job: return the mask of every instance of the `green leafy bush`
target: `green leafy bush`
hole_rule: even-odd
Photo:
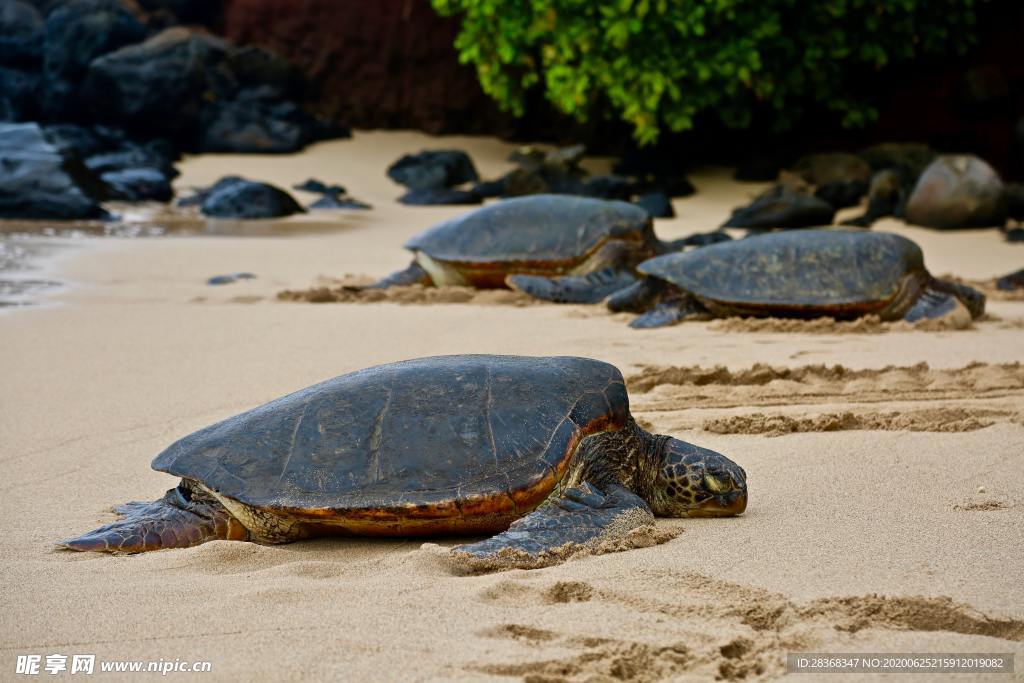
[[[729,127],[749,127],[754,111],[767,111],[778,130],[795,126],[810,106],[818,105],[835,113],[845,127],[864,126],[877,116],[868,97],[854,93],[853,83],[889,65],[922,56],[963,52],[974,36],[976,0],[432,0],[440,14],[462,14],[462,27],[455,44],[463,62],[475,64],[482,87],[504,108],[522,115],[525,91],[541,84],[555,107],[582,120],[597,107],[609,104],[624,120],[632,124],[641,143],[654,141],[663,127],[676,132],[692,128],[696,115],[713,110]]]

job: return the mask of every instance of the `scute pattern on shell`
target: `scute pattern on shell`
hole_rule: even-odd
[[[452,262],[483,263],[529,261],[534,263],[559,262],[582,258],[596,248],[601,242],[611,238],[644,239],[654,240],[650,219],[643,209],[628,203],[565,195],[535,195],[527,197],[502,200],[440,224],[412,238],[405,245],[406,249],[422,251],[435,259]]]
[[[770,234],[708,246],[694,251],[661,256],[642,263],[637,270],[672,283],[704,300],[758,306],[801,306],[827,308],[889,300],[898,291],[905,276],[911,272],[924,270],[922,251],[914,242],[895,234],[829,230],[798,230]]]
[[[325,520],[360,510],[390,510],[392,515],[470,513],[474,505],[503,497],[510,508],[536,505],[557,482],[576,444],[589,433],[623,427],[630,413],[622,375],[614,366],[586,358],[467,355],[425,358],[379,366],[337,377],[200,430],[173,444],[154,460],[153,468],[197,481],[216,493],[255,507],[307,511]]]

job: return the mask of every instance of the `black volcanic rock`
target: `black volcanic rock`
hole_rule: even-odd
[[[4,0],[0,5],[0,64],[33,68],[38,65],[42,57],[44,26],[44,20],[36,8],[18,0]]]
[[[36,118],[42,81],[36,73],[19,69],[0,67],[0,121],[24,121]]]
[[[40,219],[78,219],[101,218],[106,215],[99,203],[105,190],[101,182],[77,159],[66,156],[46,138],[41,128],[35,123],[0,124],[0,217]]]
[[[942,155],[935,159],[920,176],[906,204],[904,212],[906,221],[911,224],[942,229],[955,229],[979,227],[1001,227],[1006,221],[1007,209],[1003,183],[999,175],[989,164],[974,155]]]
[[[672,218],[676,216],[669,196],[664,191],[654,191],[641,194],[635,199],[634,203],[647,211],[649,215],[654,218]]]
[[[593,197],[616,200],[629,200],[638,189],[636,181],[631,178],[619,175],[605,175],[593,176],[583,181],[582,194]]]
[[[338,209],[353,210],[370,210],[372,206],[341,193],[325,193],[322,197],[309,205],[308,208],[312,210]]]
[[[203,214],[217,218],[253,219],[281,217],[306,211],[288,193],[270,184],[252,181],[237,177],[227,177],[220,180],[204,194],[200,209]]]
[[[417,154],[405,154],[387,169],[387,176],[395,182],[412,190],[427,190],[441,188],[450,188],[464,183],[478,181],[479,177],[471,158],[462,150],[425,150]]]
[[[723,227],[762,229],[804,228],[831,224],[835,214],[835,208],[827,202],[809,193],[796,190],[784,183],[778,183],[767,190],[747,205],[734,210],[732,215]]]
[[[142,167],[111,171],[103,174],[99,177],[107,185],[110,198],[128,201],[150,201],[169,202],[173,196],[173,190],[169,179],[159,169]]]
[[[88,111],[81,86],[91,63],[97,58],[124,46],[133,44],[145,39],[147,31],[143,24],[117,0],[73,0],[57,7],[46,18],[43,51],[44,96],[43,109],[48,120],[78,120]]]
[[[296,70],[275,55],[259,48],[239,47],[195,29],[174,26],[144,41],[106,54],[91,63],[84,88],[97,121],[124,128],[138,138],[166,137],[185,149],[208,152],[246,152],[279,153],[293,152],[316,140],[349,134],[346,129],[323,125],[299,105],[304,86]]]
[[[427,206],[432,205],[473,205],[482,203],[482,197],[470,191],[448,188],[429,188],[425,189],[412,189],[397,200],[402,204]]]

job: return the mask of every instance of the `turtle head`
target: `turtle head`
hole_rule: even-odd
[[[651,503],[654,513],[660,516],[679,517],[702,517],[733,516],[743,512],[747,504],[747,488],[745,471],[730,459],[716,452],[695,446],[674,438],[667,438],[661,451],[660,465],[655,482]]]

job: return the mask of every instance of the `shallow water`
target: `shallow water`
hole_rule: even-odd
[[[20,235],[6,235],[0,238],[0,310],[22,307],[33,304],[33,295],[61,287],[62,283],[46,277],[44,264],[48,258],[52,258],[61,248],[53,239]]]
[[[220,236],[257,237],[294,236],[342,231],[359,224],[362,217],[353,211],[335,210],[268,220],[209,220],[193,208],[144,203],[140,204],[111,203],[104,205],[115,218],[107,221],[95,220],[66,221],[50,220],[0,220],[0,310],[36,304],[35,294],[63,286],[62,282],[41,276],[51,259],[70,247],[106,237],[123,238],[143,238],[185,236]]]

